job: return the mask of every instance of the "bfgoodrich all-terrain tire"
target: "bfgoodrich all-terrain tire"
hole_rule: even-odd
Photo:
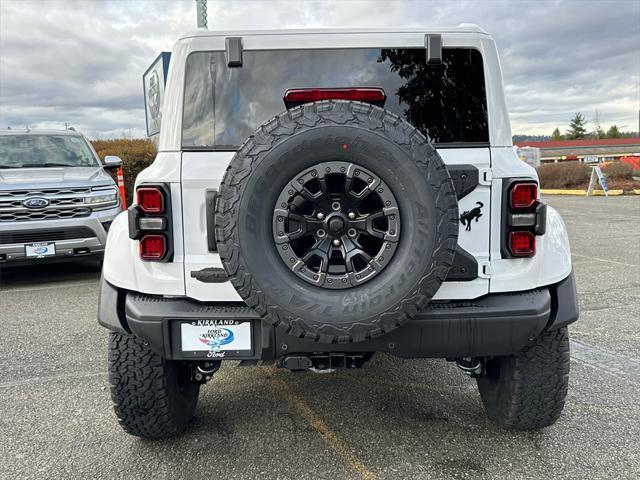
[[[233,285],[247,304],[255,309],[267,323],[281,327],[288,334],[318,342],[335,343],[363,341],[386,333],[398,327],[428,303],[444,281],[453,260],[459,227],[456,195],[452,181],[443,162],[427,138],[403,119],[380,108],[359,102],[325,101],[303,105],[286,112],[262,125],[236,153],[223,179],[216,204],[216,235],[220,256]]]
[[[567,327],[545,332],[531,344],[514,356],[498,357],[490,360],[486,366],[486,375],[479,377],[477,381],[482,400],[488,416],[499,424],[519,430],[532,430],[552,425],[559,417],[563,409],[567,393],[570,364],[569,340]]]
[[[199,391],[199,384],[190,382],[190,374],[186,367],[178,362],[165,360],[149,348],[148,343],[135,336],[109,332],[109,378],[114,408],[120,424],[127,433],[144,438],[156,438],[169,437],[180,433],[192,418],[196,407]]]

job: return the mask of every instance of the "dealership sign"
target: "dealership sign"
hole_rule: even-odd
[[[148,136],[152,136],[158,134],[160,130],[162,115],[161,109],[170,58],[170,52],[162,52],[151,65],[143,75],[143,84],[145,105],[146,127]]]

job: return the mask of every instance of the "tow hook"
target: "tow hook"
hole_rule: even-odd
[[[456,365],[466,374],[474,378],[480,376],[484,374],[484,360],[474,357],[463,357],[456,360]]]
[[[207,382],[212,378],[214,373],[219,369],[221,365],[220,361],[215,362],[211,361],[205,361],[197,364],[193,370],[193,380],[197,383],[205,384]]]

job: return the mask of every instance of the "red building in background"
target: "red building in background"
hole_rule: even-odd
[[[541,163],[568,161],[584,161],[592,163],[625,159],[625,163],[631,163],[636,165],[634,169],[640,169],[640,137],[633,138],[601,139],[566,140],[552,141],[530,141],[518,142],[514,145],[520,148],[527,147],[539,149]]]

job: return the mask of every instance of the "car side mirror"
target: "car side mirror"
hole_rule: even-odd
[[[116,156],[105,156],[104,160],[104,164],[105,168],[116,168],[121,166],[122,165],[122,161],[120,157]]]

